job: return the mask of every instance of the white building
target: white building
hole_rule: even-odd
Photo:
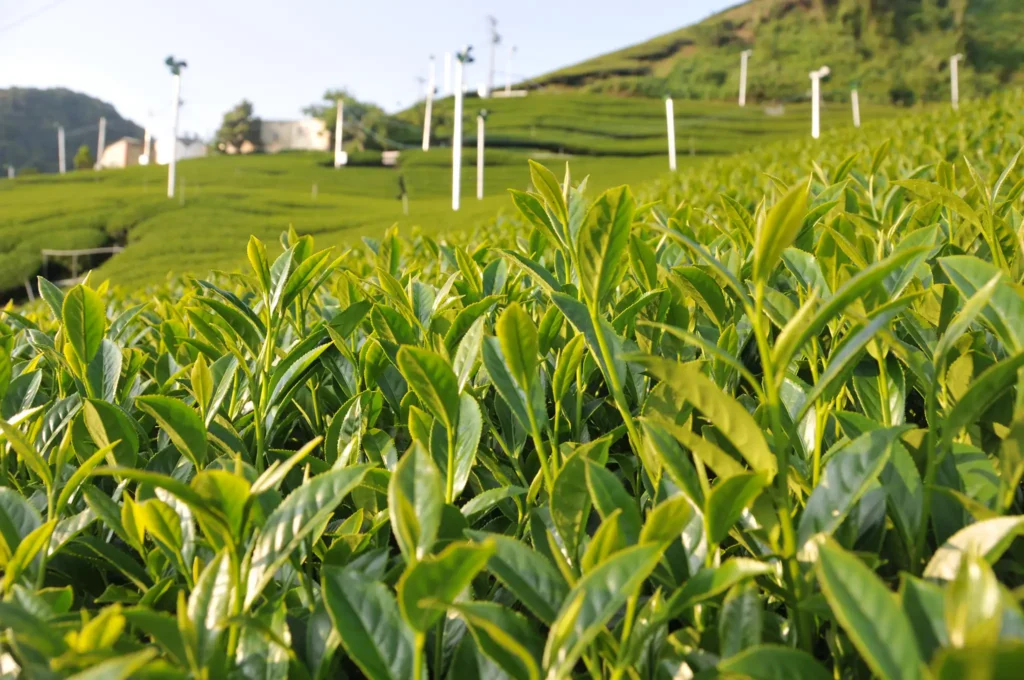
[[[331,147],[330,135],[322,120],[315,118],[306,118],[295,121],[277,121],[261,120],[260,139],[262,147],[265,152],[271,153],[288,150],[328,151]]]
[[[199,139],[178,138],[177,143],[177,150],[176,154],[179,161],[194,158],[205,157],[207,154],[207,145]],[[162,138],[154,141],[156,164],[165,165],[170,162],[170,154],[171,150],[168,139]]]
[[[130,137],[125,137],[105,147],[97,165],[102,168],[122,168],[139,164],[139,159],[145,153],[142,140]]]

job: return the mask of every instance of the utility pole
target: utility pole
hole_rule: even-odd
[[[959,111],[959,96],[958,73],[958,63],[964,58],[963,54],[959,53],[954,55],[950,58],[951,95],[952,108]]]
[[[508,48],[506,67],[506,81],[505,90],[506,96],[510,96],[512,88],[512,63],[513,57],[517,51],[517,47],[511,44]]]
[[[458,211],[460,206],[460,194],[463,115],[463,71],[465,63],[472,63],[471,46],[466,45],[463,50],[456,55],[455,68],[454,118],[453,123],[452,154],[452,211]]]
[[[495,66],[495,54],[496,46],[500,43],[501,39],[496,29],[497,23],[497,19],[491,15],[487,17],[491,34],[490,41],[489,62],[488,77],[486,83],[486,88],[482,94],[485,98],[490,96],[493,89]]]
[[[752,54],[752,50],[747,49],[741,52],[740,80],[739,99],[739,107],[745,107],[746,103],[747,77],[749,56]]]
[[[105,149],[106,123],[106,117],[100,117],[99,121],[99,125],[96,160],[94,168],[97,170],[101,169],[101,161],[104,149]]]
[[[477,199],[482,201],[484,194],[484,169],[485,147],[485,123],[488,113],[486,109],[479,111],[477,118]]]
[[[347,153],[343,151],[343,126],[344,106],[342,98],[338,98],[336,103],[337,107],[336,114],[336,122],[334,140],[334,167],[337,168],[347,164]]]
[[[422,139],[422,149],[424,152],[429,151],[430,143],[432,108],[432,102],[435,88],[436,68],[435,59],[432,54],[429,60],[429,74],[427,84],[425,106],[424,123]]]
[[[8,165],[7,168],[7,175],[8,179],[14,179],[15,177],[15,169],[12,165]]]
[[[180,102],[181,82],[181,69],[187,67],[187,63],[183,61],[176,61],[172,56],[168,56],[165,61],[173,76],[172,123],[170,145],[171,151],[168,174],[168,198],[174,198],[175,192],[177,149]]]
[[[809,73],[812,83],[812,138],[817,139],[820,137],[820,106],[821,102],[820,85],[820,80],[830,74],[830,67],[824,66],[818,70]]]
[[[65,135],[64,126],[58,126],[58,156],[59,174],[64,175],[66,172],[66,158]]]
[[[452,85],[451,81],[452,67],[452,57],[451,52],[444,52],[443,73],[444,94],[447,95],[452,93]]]
[[[150,128],[147,126],[144,130],[143,151],[140,157],[140,165],[148,165],[153,160],[151,148],[152,140]]]
[[[670,171],[676,171],[677,167],[675,130],[674,119],[674,105],[672,97],[667,97],[665,101],[667,129],[669,156],[669,165]]]

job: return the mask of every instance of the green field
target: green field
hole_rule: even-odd
[[[588,190],[530,163],[532,191],[513,194],[520,213],[491,217],[463,233],[389,230],[341,257],[328,243],[342,232],[274,234],[276,245],[238,233],[207,241],[245,261],[235,272],[183,276],[154,287],[108,286],[93,276],[65,291],[41,281],[42,301],[0,309],[0,656],[5,676],[70,680],[492,680],[739,680],[1006,680],[1019,677],[1024,651],[1024,198],[1024,91],[825,135],[818,143],[790,140],[688,166],[641,189]],[[288,209],[295,200],[273,188],[282,157],[211,166],[263,168],[251,191],[211,218]],[[161,212],[141,240],[160,240],[190,214]],[[365,182],[368,200],[385,200],[387,183]]]
[[[528,188],[527,157],[536,159],[561,172],[571,159],[574,177],[592,176],[591,189],[651,180],[667,172],[664,109],[660,100],[574,94],[570,95],[533,95],[523,99],[466,100],[462,209],[456,214],[450,210],[450,149],[436,144],[427,155],[418,149],[402,151],[402,168],[350,167],[334,171],[329,154],[304,153],[206,158],[181,162],[178,169],[181,190],[173,202],[165,198],[166,168],[150,167],[20,178],[0,184],[0,290],[13,290],[39,272],[41,248],[87,248],[115,241],[127,244],[126,250],[101,266],[96,275],[133,286],[163,280],[168,273],[201,272],[213,267],[231,268],[240,264],[237,242],[251,234],[270,240],[288,224],[329,244],[358,244],[360,236],[376,236],[391,224],[418,225],[429,231],[472,229],[511,207],[506,188]],[[807,104],[789,106],[782,116],[768,116],[759,106],[743,109],[722,103],[680,102],[676,111],[679,164],[684,167],[710,157],[750,150],[772,141],[807,135],[809,112]],[[489,108],[485,200],[475,200],[475,115],[481,104]],[[437,102],[439,143],[450,140],[451,99]],[[824,107],[823,128],[849,126],[849,112],[844,106]],[[409,216],[403,215],[398,197],[398,174],[404,174],[410,198]],[[892,116],[895,109],[865,107],[864,121]],[[418,114],[406,112],[412,126]]]

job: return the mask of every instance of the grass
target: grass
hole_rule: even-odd
[[[252,233],[269,241],[289,224],[332,245],[357,244],[362,236],[377,236],[390,225],[419,226],[430,232],[473,229],[511,206],[506,189],[529,187],[526,158],[534,158],[562,174],[565,162],[571,159],[575,177],[593,176],[592,189],[651,180],[667,171],[664,111],[661,101],[569,93],[565,95],[533,95],[523,99],[467,101],[461,211],[450,211],[450,150],[443,147],[450,139],[451,99],[437,102],[438,122],[435,145],[428,154],[418,149],[403,150],[401,169],[360,166],[334,170],[329,154],[301,153],[196,159],[179,163],[179,196],[171,202],[165,198],[166,168],[154,167],[41,176],[0,182],[0,290],[14,290],[40,270],[42,248],[87,248],[119,239],[127,249],[101,266],[96,275],[124,284],[139,285],[164,280],[169,273],[201,272],[211,268],[232,268],[240,263],[236,242]],[[719,103],[681,102],[677,109],[677,142],[681,165],[746,150],[774,141],[807,134],[808,106],[788,106],[783,116],[769,116],[757,106],[744,109]],[[479,103],[490,109],[484,200],[475,199],[475,113]],[[844,106],[825,107],[824,129],[848,125],[849,115]],[[398,196],[398,176],[403,173],[410,198],[408,216],[403,214]],[[891,115],[890,109],[867,107],[864,120]],[[52,268],[47,275],[60,279],[60,271]]]
[[[532,163],[533,192],[515,195],[523,211],[463,233],[388,232],[343,256],[311,236],[285,231],[275,258],[258,238],[237,239],[248,263],[236,272],[175,279],[147,291],[88,280],[66,291],[44,284],[42,301],[0,311],[0,617],[5,673],[29,678],[210,678],[426,680],[449,678],[848,678],[996,680],[1017,677],[1024,651],[1022,547],[1024,458],[1024,249],[1018,237],[1024,193],[1024,92],[825,135],[818,143],[791,140],[685,168],[636,194],[628,187],[586,192]],[[257,207],[281,202],[276,193],[253,191]]]

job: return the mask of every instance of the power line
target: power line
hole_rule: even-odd
[[[15,28],[28,21],[39,16],[44,13],[66,2],[68,0],[54,0],[53,2],[23,16],[6,25],[0,26],[0,34],[4,33]]]

